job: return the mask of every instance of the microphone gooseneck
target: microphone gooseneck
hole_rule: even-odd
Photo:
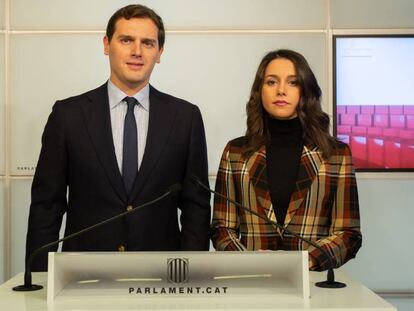
[[[175,184],[174,184],[168,188],[169,194],[170,195],[177,193],[181,191],[181,184],[177,183]]]
[[[181,190],[181,185],[177,183],[168,187],[167,191],[160,196],[153,200],[119,214],[113,217],[107,219],[91,226],[71,234],[58,240],[51,242],[40,247],[34,250],[29,256],[26,262],[25,269],[24,280],[24,284],[17,286],[12,289],[15,291],[32,291],[39,290],[44,287],[40,285],[32,284],[31,265],[34,258],[41,252],[53,246],[57,245],[61,242],[71,239],[78,236],[95,229],[101,226],[123,217],[135,212],[140,209],[153,204],[157,202],[170,195],[177,193]]]
[[[211,189],[202,183],[196,176],[192,176],[192,179],[199,185],[206,190],[228,201],[256,216],[270,224],[271,224],[284,231],[288,233],[313,246],[324,253],[334,267],[334,263],[329,253],[319,245],[311,240],[307,239],[296,233],[289,230],[276,222],[269,219],[247,207],[246,207],[239,203]],[[335,281],[335,278],[333,268],[329,268],[327,272],[327,280],[322,282],[318,282],[315,284],[317,287],[328,288],[341,288],[346,287],[346,284],[339,282]]]

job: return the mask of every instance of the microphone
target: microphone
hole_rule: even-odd
[[[178,183],[172,185],[160,196],[153,200],[131,209],[93,225],[71,234],[58,240],[51,242],[40,247],[34,250],[29,256],[26,262],[24,278],[24,284],[17,286],[12,289],[15,291],[32,291],[39,290],[44,287],[40,285],[32,284],[31,264],[34,258],[41,252],[64,241],[69,240],[73,238],[95,229],[101,226],[128,215],[137,211],[145,207],[153,204],[157,202],[170,195],[178,193],[181,189],[181,185]]]
[[[314,242],[310,240],[305,238],[298,234],[289,230],[280,224],[265,217],[235,201],[211,189],[202,183],[197,177],[193,175],[192,178],[196,183],[206,190],[230,202],[256,216],[268,223],[273,225],[282,230],[288,233],[313,246],[324,253],[328,258],[332,265],[333,263],[332,258],[328,252],[323,248]],[[327,272],[327,281],[317,282],[315,285],[322,288],[341,288],[346,287],[345,283],[335,281],[335,278],[333,268],[329,268]]]

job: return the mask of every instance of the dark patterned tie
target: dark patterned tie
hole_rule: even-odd
[[[124,100],[127,103],[128,107],[124,123],[123,150],[122,173],[124,183],[126,190],[128,194],[131,192],[134,181],[138,171],[138,158],[137,135],[137,127],[135,118],[134,113],[134,108],[139,102],[133,97],[125,97]]]

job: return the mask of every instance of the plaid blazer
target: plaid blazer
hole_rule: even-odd
[[[315,147],[305,145],[302,153],[295,187],[292,193],[285,220],[284,227],[304,237],[313,241],[326,250],[325,253],[293,236],[279,230],[273,225],[215,195],[212,228],[212,240],[216,250],[301,250],[306,249],[310,252],[310,270],[324,270],[341,266],[350,259],[354,258],[361,245],[360,220],[357,187],[350,150],[346,144],[338,142],[338,146],[329,160],[324,160],[320,151]],[[216,191],[234,200],[273,221],[277,221],[272,204],[267,182],[266,157],[266,149],[264,145],[247,159],[242,158],[244,147],[244,136],[229,142],[225,148],[221,160],[216,182]]]

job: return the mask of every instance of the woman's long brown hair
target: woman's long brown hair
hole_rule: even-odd
[[[243,156],[248,157],[259,148],[268,142],[269,136],[267,125],[267,113],[264,109],[262,103],[261,93],[264,81],[265,70],[270,62],[276,59],[281,58],[290,60],[294,65],[295,69],[301,96],[297,109],[297,113],[303,129],[305,144],[314,145],[320,149],[324,158],[329,158],[336,144],[335,138],[330,135],[329,130],[330,120],[328,114],[322,111],[321,104],[321,90],[313,73],[304,57],[295,51],[284,49],[270,52],[263,58],[259,66],[251,89],[250,98],[246,106],[247,118],[247,130],[245,135],[246,141],[246,150]]]

